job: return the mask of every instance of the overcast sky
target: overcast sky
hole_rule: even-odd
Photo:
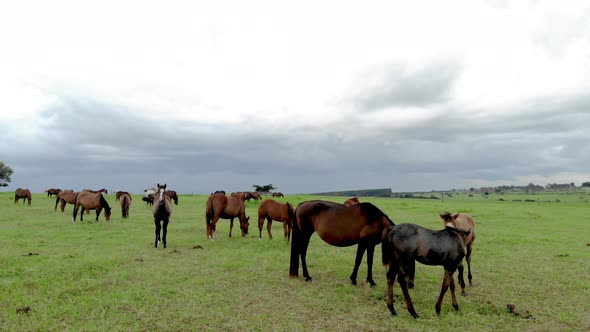
[[[182,193],[209,193],[220,188],[228,191],[251,190],[253,184],[272,184],[286,194],[388,187],[395,191],[439,190],[497,185],[523,185],[590,181],[590,6],[587,1],[355,1],[330,1],[53,1],[9,1],[0,10],[0,159],[14,170],[9,190],[24,186],[37,193],[49,188],[128,190],[137,194],[159,182]]]

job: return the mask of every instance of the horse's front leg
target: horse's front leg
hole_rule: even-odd
[[[166,248],[166,244],[167,228],[169,221],[169,219],[167,218],[163,221],[162,236],[162,240],[164,248]]]
[[[362,261],[362,258],[366,249],[366,244],[361,241],[361,242],[358,243],[355,261],[355,263],[352,274],[350,276],[351,283],[354,285],[358,285],[356,280],[359,267]]]
[[[155,241],[154,245],[156,249],[158,244],[158,243],[160,239],[160,232],[161,226],[159,220],[155,219],[154,218],[155,228]]]
[[[98,207],[96,210],[96,220],[98,223],[99,219],[99,216],[102,210],[102,207]]]
[[[371,244],[367,246],[367,269],[368,267],[367,273],[367,277],[366,282],[368,282],[372,288],[376,286],[376,284],[373,279],[372,274],[373,261],[375,245]]]

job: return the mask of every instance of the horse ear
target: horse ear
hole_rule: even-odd
[[[165,190],[167,186],[167,184],[164,184],[163,187]]]
[[[452,216],[454,221],[455,220],[458,218],[459,214],[458,212],[457,214],[456,214]]]
[[[161,184],[157,183],[157,187],[160,187],[160,185]]]

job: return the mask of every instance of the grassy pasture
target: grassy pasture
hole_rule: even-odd
[[[435,229],[443,225],[437,214],[445,210],[467,212],[475,218],[477,235],[472,261],[475,287],[468,287],[468,297],[458,297],[460,312],[453,311],[448,292],[439,319],[434,311],[443,275],[442,267],[416,266],[416,288],[410,292],[420,319],[413,319],[406,310],[399,286],[395,286],[397,317],[390,316],[385,304],[386,280],[380,261],[380,245],[376,250],[374,276],[378,286],[372,289],[362,282],[366,275],[366,261],[360,266],[358,287],[350,285],[348,279],[353,266],[355,247],[339,248],[326,245],[314,234],[308,252],[308,266],[314,282],[288,278],[289,246],[282,240],[282,224],[273,222],[273,240],[269,241],[265,226],[262,240],[258,240],[256,202],[247,203],[247,213],[250,217],[250,234],[242,239],[237,219],[232,238],[228,238],[229,222],[223,219],[217,226],[219,241],[206,241],[204,210],[207,195],[181,195],[179,205],[174,207],[168,235],[168,249],[153,248],[154,228],[150,210],[138,196],[134,196],[129,219],[123,220],[113,194],[106,196],[114,212],[110,222],[95,222],[93,213],[84,216],[84,222],[72,223],[72,205],[67,205],[65,214],[53,211],[55,200],[34,193],[32,205],[14,204],[12,192],[0,194],[0,331],[67,330],[162,330],[169,331],[238,330],[291,331],[312,330],[365,331],[408,330],[527,331],[590,330],[590,196],[582,191],[577,193],[528,195],[514,194],[469,197],[464,194],[437,200],[371,198],[360,200],[373,202],[397,223],[410,222]],[[289,195],[281,200],[295,204],[322,196]],[[516,313],[507,311],[507,304],[514,305]],[[340,203],[345,198],[323,197]]]

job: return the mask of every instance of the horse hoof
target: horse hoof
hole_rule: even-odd
[[[457,312],[459,310],[459,306],[457,305],[453,305],[454,308]]]
[[[467,293],[461,293],[462,296],[465,297],[467,296]]]
[[[307,283],[308,282],[311,282],[312,280],[312,278],[310,277],[305,279]]]
[[[351,284],[355,286],[357,285],[357,284],[356,280],[351,280]]]

